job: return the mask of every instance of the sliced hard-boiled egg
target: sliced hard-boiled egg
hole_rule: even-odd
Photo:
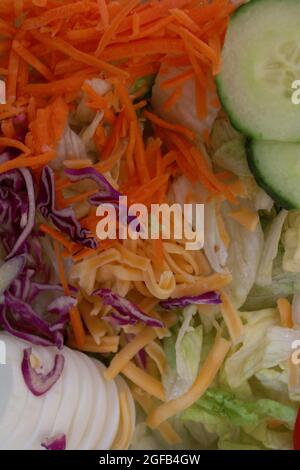
[[[82,353],[69,350],[74,356],[76,368],[77,367],[80,379],[79,394],[79,398],[77,410],[72,421],[71,426],[68,432],[69,439],[68,440],[68,448],[72,450],[78,449],[79,445],[89,426],[91,417],[93,418],[94,410],[94,395],[95,391],[93,386],[90,385],[93,383],[93,376],[90,367],[89,368],[90,359],[83,354]],[[102,393],[100,389],[98,393]]]
[[[63,352],[65,359],[65,365],[60,379],[62,382],[62,399],[56,416],[51,429],[49,436],[55,436],[63,433],[69,436],[69,430],[71,429],[72,421],[74,417],[74,404],[78,405],[80,398],[79,394],[80,380],[80,375],[77,367],[75,353],[68,349],[66,347]],[[76,406],[76,413],[78,413],[78,406]],[[50,391],[47,393],[51,393],[51,389]]]
[[[6,346],[7,365],[0,365],[0,382],[1,386],[0,403],[0,449],[22,450],[26,449],[35,450],[42,449],[41,444],[46,439],[62,434],[66,436],[66,449],[79,450],[106,450],[112,448],[128,448],[132,439],[135,423],[135,409],[130,390],[123,379],[118,378],[114,381],[107,381],[104,377],[105,367],[98,361],[90,358],[82,353],[66,348],[59,352],[56,348],[49,348],[33,346],[26,342],[15,338],[4,332],[0,332],[0,338]],[[37,372],[45,374],[52,370],[56,354],[63,354],[65,362],[63,370],[56,383],[45,393],[39,396],[35,396],[25,382],[21,368],[24,352],[28,347],[32,347],[31,365]]]
[[[101,437],[95,448],[98,450],[104,450],[111,447],[117,433],[119,427],[120,419],[120,409],[119,402],[118,389],[115,381],[109,381],[105,380],[107,391],[109,398],[108,411],[104,427],[105,431]],[[94,363],[100,370],[100,374],[104,377],[105,366],[95,359]]]

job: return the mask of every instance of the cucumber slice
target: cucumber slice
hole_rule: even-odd
[[[240,7],[232,17],[227,31],[222,56],[222,69],[216,80],[220,99],[234,127],[247,135],[256,139],[295,142],[300,142],[300,105],[293,104],[292,96],[295,91],[292,87],[294,80],[300,79],[300,0],[254,0]]]
[[[247,142],[247,153],[249,166],[258,184],[282,207],[288,209],[295,209],[300,210],[300,144],[293,143],[257,141],[253,140]]]

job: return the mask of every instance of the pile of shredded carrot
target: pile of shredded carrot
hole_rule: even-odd
[[[163,82],[162,88],[172,90],[164,109],[171,109],[180,98],[184,82],[195,78],[197,93],[197,111],[200,120],[207,115],[206,91],[214,89],[214,77],[220,69],[220,53],[229,18],[235,7],[229,0],[87,0],[0,0],[0,78],[6,82],[6,104],[0,104],[0,151],[14,147],[16,158],[0,164],[0,173],[16,168],[29,167],[38,181],[42,167],[55,159],[57,145],[65,130],[69,114],[84,93],[90,110],[103,112],[103,119],[95,131],[94,142],[100,156],[99,161],[92,163],[87,159],[66,161],[66,166],[76,168],[93,165],[96,170],[103,174],[111,171],[118,162],[122,170],[120,178],[120,190],[127,195],[130,203],[137,202],[147,204],[164,202],[170,182],[174,176],[183,174],[193,183],[200,181],[210,194],[223,197],[235,203],[236,193],[221,175],[214,174],[205,156],[199,148],[196,134],[182,125],[169,123],[154,113],[145,95],[147,91],[147,77],[154,77],[161,67],[161,74],[170,67],[184,67],[185,71]],[[95,250],[83,248],[46,223],[38,228],[54,240],[57,263],[65,293],[69,293],[63,262],[65,257],[80,261],[111,246],[108,241]],[[157,399],[164,400],[162,384],[145,372],[141,373],[131,360],[141,344],[143,347],[156,338],[156,334],[146,328],[123,353],[126,367],[122,372],[141,388],[144,382],[149,384],[148,392],[154,391]],[[70,315],[73,332],[69,343],[85,351],[112,352],[118,350],[119,338],[108,334],[105,347],[103,341],[98,347],[87,334],[82,315],[78,308],[73,308]],[[94,191],[86,191],[71,198],[65,198],[65,191],[74,184],[58,173],[56,179],[56,199],[59,208],[85,201]],[[107,79],[112,89],[104,96],[99,96],[85,80],[97,77]],[[95,234],[97,220],[96,209],[91,207],[89,213],[80,218],[80,224]],[[17,116],[25,116],[28,130],[24,142],[18,140]],[[162,259],[162,240],[156,240],[154,248],[158,265]],[[118,150],[125,140],[127,144],[124,152]],[[239,323],[232,334],[237,335],[241,329]],[[95,326],[102,332],[104,326],[100,323]]]

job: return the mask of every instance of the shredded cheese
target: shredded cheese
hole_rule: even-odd
[[[155,403],[154,402],[149,395],[144,392],[138,387],[132,387],[132,393],[135,400],[141,407],[147,415],[152,412],[155,407]],[[164,440],[170,445],[175,445],[181,443],[181,438],[173,428],[170,423],[164,421],[157,429],[161,435]]]
[[[165,399],[165,395],[164,388],[161,382],[156,379],[130,361],[122,371],[122,374],[134,383],[147,392],[151,395],[157,398],[162,401],[166,400]]]
[[[173,292],[171,296],[173,298],[185,296],[190,296],[197,295],[214,290],[219,290],[227,285],[231,282],[232,278],[230,274],[223,274],[215,273],[208,276],[198,277],[193,284],[187,284],[177,285]]]
[[[227,327],[231,338],[233,342],[235,342],[242,338],[243,331],[243,325],[238,311],[232,304],[227,294],[223,291],[221,294],[221,298],[222,302],[221,309],[222,314]]]
[[[87,336],[84,345],[79,349],[86,352],[97,353],[117,353],[118,349],[120,337],[118,336],[105,336],[101,339],[100,344],[97,344],[92,336]],[[77,349],[77,345],[71,335],[68,341],[68,346],[72,348]]]
[[[259,217],[257,212],[252,211],[249,209],[244,207],[239,210],[230,212],[229,216],[249,231],[253,233],[256,229],[259,221]]]
[[[86,326],[93,338],[96,344],[100,346],[101,338],[104,337],[108,330],[105,322],[99,318],[91,315],[92,305],[84,299],[84,300],[80,302],[80,312],[82,316],[84,322]]]
[[[137,353],[156,338],[156,334],[155,330],[151,327],[145,327],[133,340],[128,343],[115,355],[106,371],[105,371],[104,375],[107,380],[111,380],[115,378],[134,357]]]
[[[132,426],[130,410],[129,402],[127,394],[125,389],[120,391],[119,399],[120,407],[120,424],[118,432],[116,437],[112,446],[112,450],[124,450],[128,449],[131,440],[132,432]]]
[[[197,401],[202,396],[213,381],[221,366],[230,347],[230,342],[223,338],[217,337],[215,343],[207,357],[192,387],[185,393],[179,397],[159,406],[152,412],[150,414],[148,418],[147,423],[152,429],[156,428],[162,423],[171,417],[187,408]]]
[[[277,301],[277,305],[279,312],[282,326],[288,328],[293,328],[292,311],[291,305],[290,303],[287,299],[283,298],[279,298]]]

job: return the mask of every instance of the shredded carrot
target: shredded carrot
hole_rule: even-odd
[[[180,98],[182,94],[182,87],[178,86],[171,94],[168,99],[164,102],[163,109],[166,112],[172,109],[178,101]]]
[[[181,10],[177,8],[174,8],[170,10],[171,15],[182,25],[188,28],[191,32],[196,33],[200,32],[200,28],[194,20],[183,10]]]
[[[60,247],[57,241],[55,239],[54,242],[54,248],[57,264],[57,266],[61,283],[62,287],[63,286],[65,296],[66,295],[70,295],[70,290],[66,279],[65,272],[62,259],[61,256],[61,252]],[[43,231],[41,227],[40,226],[40,230]]]
[[[107,46],[101,55],[103,60],[110,61],[125,59],[129,57],[131,58],[139,56],[162,54],[182,54],[184,51],[184,46],[181,40],[176,38],[151,39],[145,38],[147,39],[140,39],[124,44],[114,44]]]
[[[70,311],[70,318],[73,331],[76,343],[79,348],[83,347],[85,343],[85,334],[83,324],[77,307],[72,307]],[[65,295],[70,295],[70,290],[66,278],[60,248],[58,243],[55,239],[54,243],[54,247],[58,269],[62,286],[63,286]]]
[[[3,120],[1,124],[1,130],[4,136],[11,139],[14,138],[15,134],[15,130],[12,119],[6,119],[8,120]]]
[[[106,28],[102,37],[95,52],[96,57],[100,57],[99,56],[110,42],[123,20],[130,12],[134,8],[140,3],[140,0],[130,0],[125,3],[124,7],[120,10],[107,28]]]
[[[54,149],[62,136],[66,126],[69,111],[69,107],[61,97],[57,97],[50,105],[37,111],[36,119],[30,123],[30,134],[28,134],[26,142],[29,142],[32,149],[37,153],[41,152],[46,148],[50,148]]]
[[[134,176],[135,168],[134,160],[133,156],[136,142],[136,138],[137,128],[136,130],[137,124],[135,120],[134,121],[130,121],[129,128],[129,141],[126,152],[126,158],[130,177]]]
[[[49,235],[56,241],[58,242],[63,246],[70,252],[72,252],[76,251],[77,245],[74,243],[69,241],[58,231],[47,225],[43,224],[42,223],[39,227],[40,231]]]
[[[130,98],[129,93],[123,84],[118,81],[114,83],[117,95],[118,95],[121,103],[124,107],[124,111],[128,121],[130,122],[133,121],[137,123],[135,129],[136,133],[135,138],[135,153],[136,165],[138,173],[142,183],[149,181],[149,174],[148,169],[146,163],[146,158],[143,140],[140,128],[137,122],[137,118],[135,110],[132,102]]]
[[[54,76],[49,68],[38,59],[27,49],[18,41],[14,40],[12,44],[13,49],[20,57],[21,58],[38,71],[44,77],[49,81],[54,81]]]
[[[7,99],[10,100],[14,101],[16,99],[17,93],[17,83],[19,64],[19,57],[13,49],[11,49],[9,57],[8,68],[7,87],[6,91]]]
[[[217,54],[213,48],[209,46],[203,41],[201,40],[187,29],[184,27],[180,26],[178,27],[174,25],[169,25],[169,29],[177,33],[181,36],[186,38],[199,52],[212,61],[212,63],[217,64],[219,63],[219,58]]]
[[[80,75],[80,76],[68,78],[51,82],[49,83],[44,83],[30,84],[24,89],[27,93],[33,96],[40,97],[47,97],[55,95],[62,95],[65,93],[75,91],[79,91],[83,83],[89,76],[84,75]]]
[[[30,150],[28,147],[18,140],[13,139],[5,137],[0,137],[0,147],[10,147],[15,148],[19,150],[24,154],[22,155],[26,155],[30,154]]]
[[[46,164],[50,161],[54,159],[55,155],[56,154],[52,151],[33,157],[29,157],[23,154],[18,157],[0,164],[0,174],[8,171],[13,169],[30,167],[35,168]]]
[[[135,11],[132,16],[132,36],[130,37],[134,38],[139,35],[140,29],[140,16]]]
[[[75,48],[62,39],[60,38],[53,38],[49,35],[36,32],[32,32],[32,34],[36,40],[37,40],[47,47],[51,48],[53,50],[57,50],[78,61],[91,66],[96,67],[100,71],[105,71],[113,75],[122,76],[127,79],[127,72],[124,71],[115,66],[112,65],[91,55],[81,51]]]
[[[145,110],[143,113],[143,115],[156,125],[169,130],[176,132],[185,136],[189,139],[194,140],[195,138],[195,134],[184,126],[177,124],[172,124],[160,118],[154,114],[150,112]]]
[[[76,14],[83,13],[93,7],[91,3],[87,1],[79,1],[71,4],[69,3],[64,6],[60,6],[56,8],[53,8],[47,11],[38,17],[26,19],[21,27],[25,30],[35,30],[47,25],[55,20],[62,19],[66,19]]]
[[[70,320],[76,343],[79,349],[83,350],[86,341],[86,337],[83,324],[80,313],[77,307],[75,306],[71,308],[70,313]]]
[[[160,84],[160,88],[163,90],[167,89],[171,87],[177,87],[181,85],[187,81],[193,78],[194,78],[194,72],[193,70],[189,70],[185,72],[165,81]]]
[[[110,18],[109,19],[109,14],[108,7],[106,1],[107,0],[97,0],[100,14],[102,20],[102,24],[104,29],[108,27]]]

